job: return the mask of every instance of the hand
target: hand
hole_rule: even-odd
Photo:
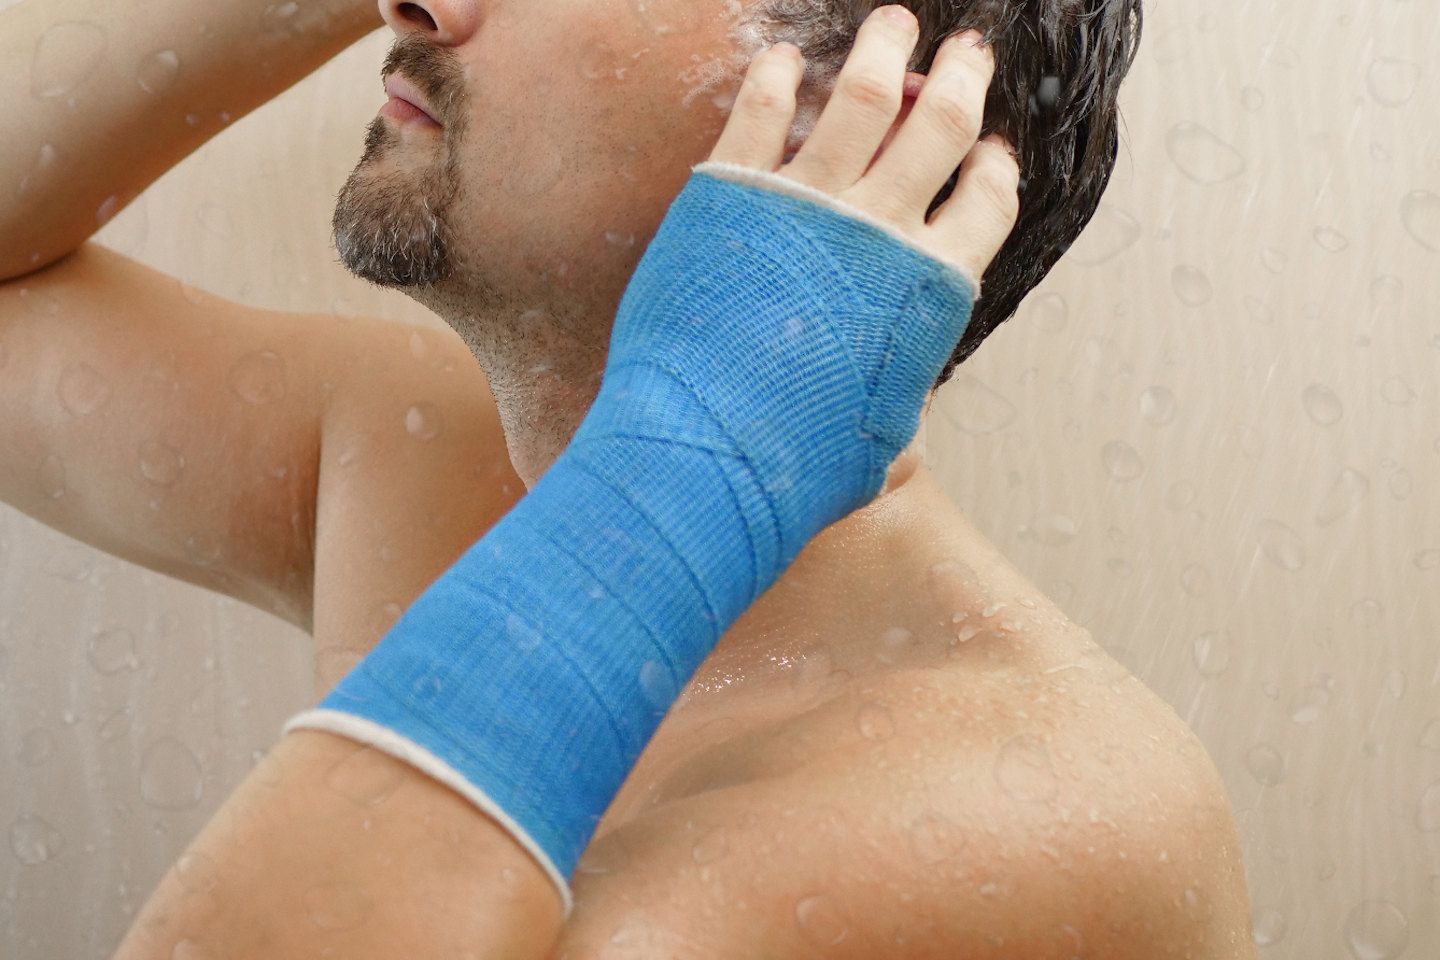
[[[918,39],[918,22],[904,6],[878,7],[859,29],[856,42],[813,133],[789,163],[782,163],[794,115],[804,61],[797,47],[782,42],[756,57],[750,66],[731,115],[710,160],[772,172],[831,195],[896,229],[927,253],[970,269],[979,279],[1014,227],[1018,214],[1019,168],[1006,141],[995,133],[977,142],[987,89],[994,72],[993,56],[976,31],[948,39],[939,49],[928,77],[906,76],[906,65]],[[954,193],[926,220],[927,209],[958,166],[961,170]],[[914,108],[889,138],[906,98],[922,81]]]

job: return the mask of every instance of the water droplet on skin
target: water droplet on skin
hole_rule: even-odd
[[[1440,752],[1440,717],[1435,717],[1430,720],[1422,732],[1418,742],[1419,746],[1428,750]]]
[[[174,50],[162,50],[142,60],[137,71],[136,80],[140,87],[148,93],[157,94],[171,87],[177,78],[180,62]]]
[[[38,42],[31,69],[31,92],[37,98],[55,98],[68,94],[83,82],[95,69],[104,55],[107,44],[107,36],[103,29],[93,23],[68,21],[53,25],[46,30]]]
[[[1198,268],[1187,265],[1179,265],[1172,270],[1172,289],[1183,304],[1192,307],[1201,306],[1211,301],[1214,293],[1213,286],[1207,275]]]
[[[1357,904],[1347,916],[1344,927],[1347,944],[1356,960],[1395,960],[1402,955],[1409,943],[1408,921],[1398,907],[1385,900],[1369,900]]]
[[[66,839],[59,830],[38,815],[24,813],[12,823],[9,830],[9,843],[11,851],[22,864],[31,865],[42,863],[60,856],[66,848]]]
[[[1334,392],[1327,387],[1319,384],[1313,384],[1305,389],[1302,399],[1304,408],[1311,421],[1320,426],[1331,426],[1339,422],[1343,417],[1343,405]]]
[[[1292,720],[1297,723],[1304,724],[1314,723],[1320,718],[1330,701],[1333,690],[1333,678],[1327,675],[1321,677],[1307,684],[1292,698]]]
[[[62,373],[58,383],[58,396],[64,408],[76,417],[84,417],[101,408],[110,399],[111,389],[107,379],[85,363],[68,366]]]
[[[231,955],[228,948],[224,942],[212,939],[194,938],[187,938],[176,943],[171,953],[171,960],[230,960]]]
[[[965,835],[955,824],[938,814],[928,813],[918,818],[909,828],[909,843],[912,854],[922,863],[932,865],[954,859],[962,852],[965,844]]]
[[[1401,210],[1402,223],[1413,238],[1429,251],[1440,251],[1440,195],[1426,191],[1420,190],[1409,193],[1402,201]]]
[[[885,740],[894,734],[895,726],[891,710],[882,703],[875,702],[862,705],[856,715],[856,727],[863,737],[870,740]]]
[[[1247,164],[1240,152],[1205,128],[1191,123],[1181,123],[1171,128],[1166,137],[1167,154],[1183,174],[1196,182],[1204,184],[1220,183],[1241,176]]]
[[[102,721],[98,731],[98,735],[102,741],[112,742],[126,736],[132,728],[134,715],[130,707],[124,707],[112,713]]]
[[[174,874],[181,887],[190,893],[208,893],[215,889],[219,881],[218,865],[210,856],[197,852],[187,852],[181,856],[174,866]]]
[[[963,432],[974,435],[984,435],[998,432],[1009,426],[1016,419],[1017,409],[1007,400],[970,374],[957,373],[951,384],[935,403],[945,420]]]
[[[1383,383],[1380,390],[1382,398],[1387,402],[1399,406],[1408,406],[1415,403],[1417,396],[1412,387],[1402,379],[1398,377],[1389,377]]]
[[[1113,441],[1102,447],[1102,461],[1107,472],[1112,479],[1123,482],[1133,481],[1144,474],[1145,466],[1137,451],[1130,445],[1122,441]]]
[[[1071,261],[1082,266],[1094,266],[1110,261],[1134,245],[1141,237],[1143,230],[1139,222],[1133,216],[1103,201],[1098,207],[1089,225],[1066,253]]]
[[[171,738],[162,738],[151,744],[141,759],[140,788],[142,799],[149,805],[160,809],[177,810],[193,807],[200,801],[203,791],[203,778],[200,762],[185,744]]]
[[[146,440],[139,446],[140,471],[144,479],[158,486],[169,487],[177,483],[183,475],[186,460],[180,451],[158,440]]]
[[[1306,565],[1307,551],[1301,538],[1293,529],[1278,521],[1268,519],[1258,522],[1256,530],[1262,553],[1276,566],[1289,571],[1298,571]]]
[[[715,862],[726,854],[728,846],[725,828],[721,827],[711,830],[698,840],[692,849],[692,858],[695,863],[702,865]]]
[[[1331,228],[1322,227],[1314,229],[1312,236],[1317,245],[1327,252],[1336,253],[1342,252],[1349,247],[1349,240],[1345,235]]]
[[[326,775],[325,784],[338,794],[361,806],[375,806],[389,799],[406,779],[406,767],[370,747],[363,747],[336,763]]]
[[[443,429],[443,419],[438,407],[431,403],[423,402],[410,407],[405,414],[405,427],[408,434],[418,441],[427,442],[439,436]]]
[[[678,696],[679,690],[668,669],[658,661],[651,660],[643,664],[639,672],[638,683],[645,699],[658,714],[668,711]]]
[[[1260,907],[1255,911],[1252,925],[1253,939],[1257,947],[1264,948],[1274,945],[1282,941],[1285,935],[1287,926],[1286,918],[1276,909],[1269,907]]]
[[[369,919],[372,909],[372,899],[366,888],[350,883],[337,883],[316,886],[307,891],[304,897],[305,906],[310,919],[321,929],[332,931],[350,930],[361,926]]]
[[[1021,802],[1046,802],[1058,795],[1059,785],[1048,751],[1042,742],[1030,735],[1019,735],[1008,740],[998,753],[994,768],[995,780],[1010,797]]]
[[[1428,550],[1420,552],[1416,555],[1413,562],[1418,569],[1425,571],[1440,569],[1440,550]]]
[[[67,490],[66,481],[66,470],[63,462],[58,456],[51,454],[44,459],[37,470],[36,479],[41,492],[49,499],[57,500],[63,498]]]
[[[23,735],[17,757],[22,764],[28,767],[34,767],[44,763],[53,756],[56,746],[54,736],[44,727],[30,730]]]
[[[1162,426],[1173,422],[1178,412],[1178,405],[1174,394],[1165,387],[1156,386],[1148,389],[1141,394],[1139,401],[1141,415],[1151,423]]]
[[[1241,102],[1242,108],[1249,112],[1257,112],[1262,109],[1265,103],[1265,94],[1258,87],[1248,86],[1241,90]]]
[[[1046,293],[1036,298],[1030,308],[1030,317],[1035,326],[1047,333],[1057,333],[1064,329],[1068,320],[1068,304],[1061,295],[1054,293]]]
[[[135,639],[131,631],[122,628],[99,633],[91,638],[88,650],[88,659],[92,667],[98,672],[104,675],[112,675],[139,667],[139,661],[135,651]]]
[[[281,399],[287,391],[285,362],[275,353],[270,351],[257,351],[242,357],[230,371],[229,383],[232,393],[244,402],[255,405],[262,405]]]
[[[832,898],[823,893],[802,898],[796,905],[795,916],[802,937],[813,946],[830,946],[840,943],[848,933],[848,921],[840,905]]]
[[[1379,58],[1367,70],[1367,85],[1372,96],[1380,105],[1387,107],[1401,107],[1412,98],[1418,86],[1421,73],[1418,65],[1410,61],[1390,58]]]
[[[1245,764],[1247,769],[1257,782],[1264,786],[1275,786],[1284,781],[1284,757],[1274,746],[1262,743],[1251,747],[1245,755]]]

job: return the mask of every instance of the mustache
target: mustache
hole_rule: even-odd
[[[415,32],[399,38],[393,43],[387,54],[381,70],[382,81],[398,72],[417,87],[426,98],[441,124],[448,129],[462,119],[465,96],[463,77],[463,69],[453,51],[433,45],[421,33]]]

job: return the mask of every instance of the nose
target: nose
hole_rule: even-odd
[[[397,36],[402,38],[413,33],[421,33],[438,46],[454,47],[462,45],[478,30],[481,19],[478,0],[422,0],[418,2],[399,2],[395,0],[379,0],[380,12],[385,22]]]

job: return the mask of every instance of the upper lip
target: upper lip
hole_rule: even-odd
[[[429,105],[417,88],[398,73],[393,73],[386,78],[385,87],[388,96],[408,102],[423,112],[433,121],[439,124],[435,112]]]

